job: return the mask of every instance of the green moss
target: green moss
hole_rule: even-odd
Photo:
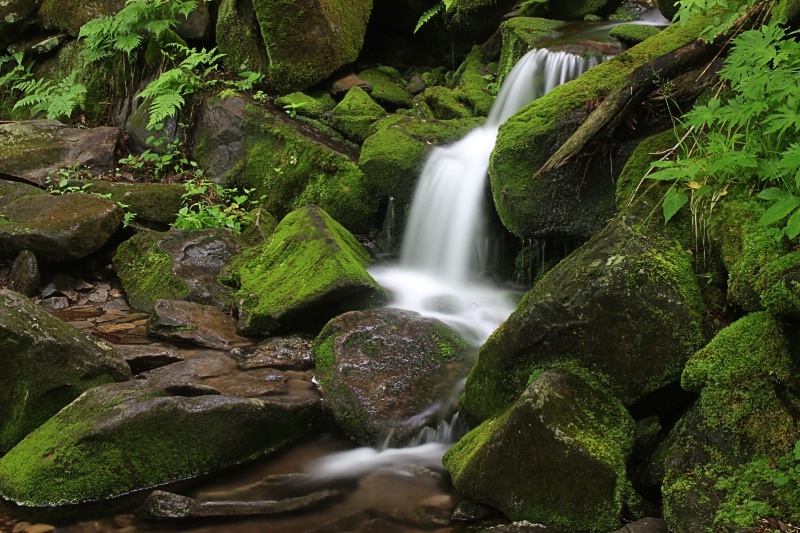
[[[632,203],[634,195],[641,197],[654,188],[658,188],[656,182],[644,178],[646,174],[658,158],[657,154],[675,145],[677,140],[674,130],[669,129],[661,133],[645,138],[637,145],[624,167],[617,180],[616,187],[616,206],[618,210],[622,211]],[[659,201],[663,194],[659,189],[654,195],[647,195],[648,200]]]
[[[178,212],[181,207],[182,195],[187,191],[182,184],[167,184],[159,183],[139,184],[119,183],[96,180],[74,180],[68,185],[81,187],[87,184],[92,184],[87,192],[105,195],[110,194],[113,201],[129,206],[125,210],[136,215],[135,222],[151,222],[170,225],[175,221]]]
[[[222,0],[219,7],[216,29],[216,38],[219,50],[226,55],[223,60],[230,70],[238,70],[244,65],[255,71],[266,72],[269,64],[263,42],[257,28],[257,24],[252,11],[244,10],[244,5],[236,0]]]
[[[158,248],[158,234],[146,233],[138,234],[119,246],[113,260],[115,270],[125,289],[129,303],[133,308],[145,311],[151,310],[156,300],[161,299],[182,300],[188,295],[188,288],[184,282],[172,273],[172,257]]]
[[[564,23],[560,21],[524,16],[511,18],[500,26],[502,38],[502,48],[498,66],[498,79],[501,84],[513,67],[527,52],[536,47],[538,43],[544,39],[556,37],[557,31]]]
[[[405,88],[405,84],[396,71],[387,67],[379,67],[366,69],[358,73],[359,77],[372,84],[372,88],[371,95],[372,99],[389,109],[406,108],[412,107],[412,99]]]
[[[654,26],[639,24],[622,24],[612,29],[609,33],[610,36],[629,46],[637,44],[659,33],[662,29]]]
[[[472,116],[471,111],[457,100],[453,92],[445,87],[436,86],[426,88],[422,95],[426,103],[430,108],[434,114],[435,118],[444,120],[451,119],[466,118]]]
[[[73,36],[77,36],[82,25],[92,19],[115,14],[124,7],[124,2],[120,0],[96,0],[89,2],[82,0],[44,0],[38,12],[38,16],[44,28],[66,31]]]
[[[377,120],[386,115],[386,111],[379,105],[360,87],[353,87],[348,91],[343,99],[331,112],[333,125],[349,139],[359,144],[363,143],[366,138],[371,135],[371,127]]]
[[[488,71],[485,60],[478,47],[474,47],[456,72],[457,83],[453,93],[456,99],[469,106],[476,116],[487,116],[494,102],[495,97],[488,88],[492,78],[487,78]]]
[[[303,92],[295,92],[290,94],[276,98],[275,104],[290,113],[293,111],[298,115],[310,117],[316,119],[322,118],[325,113],[334,107],[331,99],[331,104],[329,107],[328,102],[323,102]]]

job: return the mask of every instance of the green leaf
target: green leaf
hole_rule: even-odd
[[[672,186],[667,192],[663,200],[662,207],[665,225],[688,201],[688,196],[682,191],[678,191]]]
[[[800,198],[790,195],[774,204],[762,215],[758,222],[758,226],[768,226],[780,220],[781,220],[794,210],[800,205]]]
[[[786,236],[790,239],[795,239],[800,233],[800,209],[794,211],[787,221],[785,230]]]
[[[791,194],[786,191],[776,187],[772,187],[763,190],[757,194],[758,198],[773,202],[785,199]]]

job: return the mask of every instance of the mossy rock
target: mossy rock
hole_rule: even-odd
[[[633,24],[622,24],[610,30],[609,35],[618,40],[628,47],[633,46],[659,33],[662,29],[653,25]]]
[[[56,318],[24,296],[10,290],[0,290],[0,363],[4,369],[0,376],[0,452],[8,451],[21,440],[85,391],[100,384],[131,379],[131,373],[127,363],[106,343],[83,333],[74,327]]]
[[[490,337],[480,349],[480,356],[468,377],[461,411],[472,422],[480,422],[503,411],[517,399],[534,371],[574,364],[608,378],[610,390],[628,405],[661,388],[678,381],[686,361],[704,342],[702,327],[703,303],[690,256],[677,241],[656,234],[643,234],[640,230],[641,220],[629,213],[619,215],[600,233],[549,271],[523,298],[514,312]]]
[[[757,312],[745,316],[719,332],[713,340],[690,359],[682,376],[682,386],[701,395],[696,404],[674,429],[669,450],[664,461],[666,471],[663,486],[665,516],[671,531],[719,531],[751,526],[757,519],[775,514],[758,515],[756,501],[761,509],[794,507],[794,518],[799,509],[795,500],[781,503],[776,486],[767,482],[773,475],[754,484],[759,462],[767,473],[775,468],[769,462],[792,453],[800,435],[800,424],[796,417],[800,404],[800,381],[797,376],[795,355],[791,352],[786,332],[792,334],[792,326],[783,325],[767,312]],[[752,505],[739,499],[746,493]]]
[[[489,38],[494,32],[504,17],[513,10],[517,2],[513,0],[457,0],[443,15],[449,32],[453,34],[456,41],[467,41],[471,43],[482,42]]]
[[[467,118],[472,116],[472,112],[465,105],[458,101],[451,90],[445,87],[436,86],[426,88],[422,95],[425,102],[433,112],[435,118],[442,120]]]
[[[84,394],[28,436],[0,460],[0,495],[21,505],[31,507],[47,507],[101,500],[160,485],[217,471],[280,449],[309,436],[318,430],[321,412],[319,400],[312,398],[254,399],[221,395],[213,389],[148,379],[94,388]]]
[[[394,115],[377,125],[381,128],[373,135],[366,139],[362,147],[359,166],[369,187],[393,198],[402,206],[410,204],[416,182],[428,152],[433,146],[455,142],[484,121],[479,118],[442,121],[436,120],[426,120]]]
[[[718,245],[720,257],[728,272],[727,293],[728,300],[747,311],[767,310],[776,315],[795,318],[800,317],[800,253],[784,240],[777,242],[757,222],[766,209],[767,203],[731,192],[718,206],[708,223],[711,237]]]
[[[632,204],[635,195],[640,198],[648,194],[648,191],[656,185],[654,181],[644,179],[654,161],[658,160],[657,154],[675,145],[677,141],[675,131],[670,129],[646,138],[639,142],[623,168],[616,183],[616,197],[615,202],[617,210],[622,211]],[[651,201],[660,201],[659,191],[654,191],[658,197],[647,198]]]
[[[556,37],[558,34],[557,30],[565,24],[561,21],[531,17],[514,17],[503,23],[500,27],[502,38],[502,47],[498,67],[498,79],[501,84],[519,60],[529,51],[537,47],[538,43],[545,39]]]
[[[412,100],[411,96],[406,89],[406,84],[399,75],[396,70],[390,67],[376,67],[363,70],[358,73],[359,78],[372,84],[371,98],[389,110],[395,110],[399,108],[408,108],[412,107]]]
[[[200,230],[183,230],[173,229],[168,232],[140,232],[119,246],[113,260],[114,266],[131,306],[136,309],[150,312],[157,300],[184,300],[200,304],[209,305],[225,311],[229,310],[233,302],[232,291],[217,280],[235,255],[241,251],[241,241],[228,229],[217,228]]]
[[[372,7],[372,0],[253,0],[255,16],[258,22],[269,62],[266,73],[269,83],[284,93],[304,89],[324,79],[340,67],[356,60],[361,49]]]
[[[609,175],[602,172],[585,172],[586,160],[531,178],[537,171],[585,120],[588,115],[587,103],[600,100],[619,87],[634,69],[693,40],[709,22],[706,16],[697,16],[684,25],[674,25],[616,57],[593,68],[575,80],[560,86],[525,107],[501,126],[489,170],[494,202],[503,224],[515,235],[526,238],[562,235],[585,238],[596,232],[613,212],[613,185]],[[576,211],[576,197],[581,198],[582,208]],[[615,163],[612,168],[622,168],[621,164]]]
[[[81,27],[88,21],[105,16],[111,16],[122,10],[125,6],[125,0],[43,0],[38,15],[40,22],[45,29],[65,31],[73,36],[77,36]]]
[[[135,214],[135,223],[140,224],[152,224],[169,225],[173,224],[182,205],[182,195],[186,192],[186,188],[181,184],[157,183],[133,183],[111,182],[96,180],[76,180],[69,183],[81,187],[90,185],[87,192],[110,196],[113,201],[127,206],[126,211]]]
[[[326,405],[343,431],[362,445],[385,443],[388,437],[392,443],[405,443],[427,426],[435,426],[439,421],[439,411],[428,409],[432,405],[447,401],[452,385],[466,369],[468,345],[459,335],[441,321],[403,310],[385,308],[347,313],[331,320],[316,339],[312,353],[316,366],[316,374]]]
[[[498,509],[512,520],[525,520],[568,531],[606,532],[617,528],[624,500],[629,488],[626,476],[626,462],[632,447],[634,422],[622,404],[600,383],[563,372],[551,370],[534,376],[514,404],[503,412],[477,426],[446,453],[442,462],[451,475],[454,486],[462,494]]]
[[[281,108],[289,114],[293,112],[297,115],[304,116],[314,119],[320,119],[324,117],[325,113],[332,110],[336,104],[328,92],[324,91],[319,91],[314,95],[299,91],[275,98],[275,105]]]
[[[363,143],[366,138],[371,135],[371,126],[380,118],[386,115],[386,111],[370,97],[368,93],[359,87],[350,88],[342,100],[331,112],[331,120],[334,127],[349,139],[359,144]]]
[[[256,253],[251,251],[238,267],[239,331],[244,334],[272,334],[325,322],[343,312],[377,306],[386,301],[387,294],[364,269],[371,262],[368,253],[352,235],[321,208],[310,205],[292,212],[279,223],[271,240]]]
[[[269,65],[269,61],[254,10],[252,2],[241,2],[237,0],[221,0],[218,11],[216,29],[216,39],[219,51],[225,55],[223,60],[229,70],[237,70],[244,66],[254,71],[267,72]]]
[[[490,88],[494,75],[488,68],[486,60],[478,47],[473,47],[456,73],[457,84],[452,93],[457,100],[470,107],[476,116],[487,116],[495,100],[495,96]]]
[[[588,15],[602,15],[613,10],[620,4],[620,0],[568,0],[564,1],[551,1],[548,5],[548,16],[554,19],[563,20],[583,20]]]

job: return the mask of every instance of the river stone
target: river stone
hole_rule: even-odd
[[[143,504],[139,514],[148,519],[215,517],[224,517],[262,515],[268,515],[306,510],[320,505],[340,495],[339,491],[325,490],[313,492],[308,495],[273,501],[200,501],[189,497],[158,490],[150,494]]]
[[[81,259],[90,255],[104,246],[123,221],[123,210],[113,201],[100,197],[83,193],[72,193],[61,196],[41,195],[26,196],[3,206],[3,222],[0,226],[0,257],[15,258],[21,250],[30,250],[40,259],[46,261],[65,261]]]
[[[123,359],[106,343],[82,333],[77,329],[54,317],[25,297],[12,291],[0,289],[0,395],[0,452],[7,451],[25,436],[86,390],[99,384],[130,379],[130,369]]]
[[[34,24],[36,12],[42,0],[6,0],[0,3],[0,45],[5,45],[10,44],[27,29]]]
[[[311,434],[317,429],[321,416],[320,401],[314,398],[284,397],[277,399],[256,399],[204,393],[197,387],[177,387],[153,380],[135,380],[127,383],[101,386],[88,391],[31,434],[0,460],[0,495],[21,505],[35,507],[53,506],[112,498],[138,490],[217,471],[283,448]]]
[[[147,331],[148,335],[173,341],[186,342],[205,347],[227,350],[231,349],[234,345],[250,342],[236,333],[236,322],[231,316],[214,307],[190,302],[170,300],[156,300],[147,325]]]
[[[313,204],[288,214],[276,228],[273,238],[256,253],[250,253],[237,272],[242,286],[237,294],[239,301],[239,329],[242,334],[272,334],[326,322],[335,316],[346,311],[373,307],[386,301],[387,294],[364,269],[371,261],[369,255],[353,235],[320,208]]]
[[[9,283],[8,285],[10,289],[21,293],[27,296],[31,296],[38,290],[40,282],[40,275],[36,255],[28,250],[22,250],[13,263],[9,276]]]
[[[178,350],[160,345],[115,345],[117,351],[129,365],[133,372],[140,372],[157,368],[171,364],[180,362],[185,359]]]
[[[373,445],[390,434],[394,443],[405,442],[426,426],[435,425],[448,409],[448,396],[468,364],[465,358],[468,346],[454,331],[437,319],[425,318],[414,312],[389,308],[346,313],[329,322],[317,338],[312,352],[316,363],[316,375],[326,403],[340,427],[352,438],[363,445]]]
[[[94,174],[99,174],[112,171],[115,166],[115,149],[120,136],[120,129],[112,127],[100,127],[88,129],[71,128],[55,120],[33,120],[0,124],[0,172],[24,179],[42,185],[52,172],[72,166],[85,167]]]
[[[492,335],[480,349],[480,355],[468,378],[461,410],[471,423],[480,422],[504,410],[516,400],[534,372],[560,366],[576,365],[606,375],[613,391],[628,405],[661,388],[678,382],[685,363],[704,342],[702,327],[703,303],[690,256],[676,240],[657,234],[647,234],[640,230],[641,220],[631,213],[623,213],[614,218],[603,231],[553,268],[524,297],[512,315]],[[656,412],[664,407],[656,402]]]
[[[454,486],[460,493],[496,508],[513,520],[527,520],[570,531],[606,532],[619,527],[619,518],[627,491],[626,460],[632,446],[634,422],[619,400],[608,393],[603,386],[560,371],[547,371],[534,378],[512,407],[496,417],[488,420],[470,432],[445,454],[443,463],[450,472]]]
[[[239,367],[243,369],[266,368],[273,368],[285,370],[306,370],[314,367],[311,354],[314,339],[303,335],[288,335],[269,338],[256,346],[236,348],[231,353],[238,361]]]
[[[241,249],[241,240],[228,228],[216,228],[197,230],[180,230],[174,228],[167,232],[141,232],[118,247],[113,263],[132,308],[149,312],[157,300],[183,300],[213,306],[222,311],[230,311],[233,300],[230,289],[218,281],[221,272]]]

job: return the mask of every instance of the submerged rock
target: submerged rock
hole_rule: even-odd
[[[467,345],[456,333],[439,320],[421,317],[418,313],[390,308],[346,313],[329,322],[315,341],[313,353],[316,364],[316,374],[326,403],[341,428],[351,437],[363,445],[372,445],[391,434],[393,443],[404,443],[426,426],[437,423],[452,401],[453,387],[469,364],[465,359]]]
[[[570,531],[588,531],[604,533],[617,527],[628,485],[626,474],[626,461],[633,442],[633,420],[619,401],[605,391],[605,387],[559,371],[548,371],[534,377],[514,405],[498,416],[488,420],[470,432],[445,454],[443,463],[452,475],[453,484],[460,493],[496,508],[513,520],[527,520]]]
[[[84,334],[77,329],[54,317],[23,296],[9,290],[0,290],[0,366],[3,370],[0,374],[0,452],[9,450],[27,434],[39,426],[86,390],[100,384],[131,379],[130,369],[123,359],[106,343]]]
[[[524,297],[513,314],[492,335],[480,349],[480,357],[469,375],[461,410],[473,422],[480,422],[504,410],[515,401],[535,372],[558,367],[567,369],[577,366],[606,376],[614,392],[628,405],[666,385],[678,382],[685,363],[704,341],[702,326],[703,303],[690,256],[675,239],[642,233],[638,218],[630,213],[619,215],[599,234],[548,272]]]
[[[273,238],[256,253],[250,253],[239,267],[238,276],[241,286],[237,294],[239,301],[239,329],[242,334],[272,334],[324,322],[345,311],[373,307],[386,301],[386,293],[364,269],[371,261],[366,251],[350,233],[318,206],[311,205],[292,212],[284,218],[276,228]]]
[[[222,395],[193,386],[174,387],[167,382],[139,380],[127,383],[102,386],[89,390],[28,436],[0,460],[0,495],[23,506],[38,507],[71,504],[110,498],[138,490],[215,471],[278,450],[307,436],[317,429],[321,413],[319,401],[315,398],[285,397],[278,399],[240,398]]]

